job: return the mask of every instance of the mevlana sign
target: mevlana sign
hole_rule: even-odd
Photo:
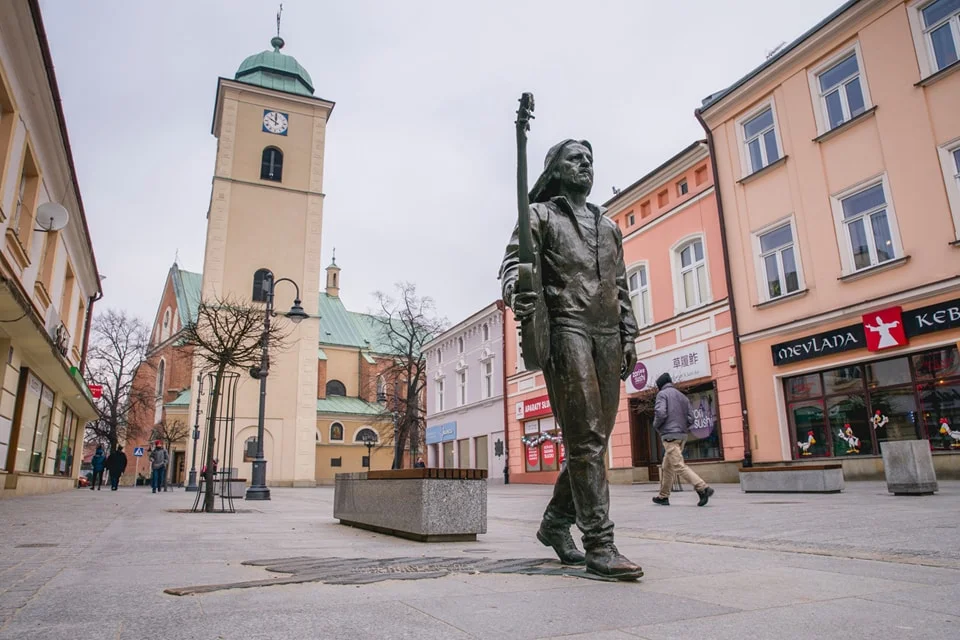
[[[854,349],[866,348],[866,338],[862,325],[852,325],[847,327],[804,337],[793,341],[776,344],[772,346],[774,365],[780,365],[828,355]]]

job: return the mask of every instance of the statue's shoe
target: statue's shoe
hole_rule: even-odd
[[[614,545],[610,545],[589,551],[586,557],[586,571],[593,574],[622,581],[635,581],[644,575],[641,567],[632,562],[621,554]]]
[[[541,525],[536,535],[537,539],[545,546],[552,547],[563,565],[583,565],[585,561],[585,555],[578,549],[568,528],[558,529],[548,529]]]

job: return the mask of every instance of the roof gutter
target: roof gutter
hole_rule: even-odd
[[[734,345],[739,395],[742,415],[743,444],[744,448],[743,467],[753,467],[748,413],[745,390],[743,367],[736,309],[735,297],[732,284],[725,220],[713,135],[703,118],[699,109],[695,109],[694,115],[706,133],[707,145],[711,159],[711,163],[719,221],[725,280],[728,293],[727,297],[731,316],[731,327]]]

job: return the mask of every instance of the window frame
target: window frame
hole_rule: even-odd
[[[871,177],[831,195],[831,207],[833,214],[838,248],[841,260],[842,277],[867,271],[871,269],[894,263],[904,257],[897,217],[887,174],[883,173]],[[882,184],[887,219],[894,255],[891,259],[883,262],[873,262],[877,252],[874,243],[872,223],[866,236],[872,264],[856,269],[848,222],[844,219],[842,204],[844,200],[877,185]],[[873,214],[869,212],[859,215],[858,220]]]
[[[754,259],[757,290],[761,302],[780,300],[803,291],[806,287],[797,234],[797,228],[795,214],[790,214],[752,232],[753,255]],[[764,257],[773,252],[778,253],[778,267],[783,271],[782,260],[779,255],[784,247],[780,247],[769,252],[762,252],[761,237],[788,225],[790,226],[792,239],[791,246],[793,247],[798,279],[798,290],[791,292],[785,292],[776,297],[771,297],[768,292]]]
[[[269,145],[264,147],[261,153],[260,172],[260,180],[281,183],[282,183],[284,164],[284,154],[282,149],[275,145]],[[277,174],[276,177],[272,177],[272,174],[264,175],[264,170],[266,162],[266,154],[269,152],[276,152],[279,156],[279,164],[273,161],[277,158],[272,158],[270,163],[271,169],[275,169]]]
[[[713,299],[711,280],[709,270],[709,259],[705,233],[699,232],[682,238],[670,248],[670,254],[672,271],[675,308],[674,311],[675,315],[696,309],[711,303]],[[692,269],[695,273],[698,262],[692,263],[690,267],[683,267],[681,253],[687,246],[691,246],[698,241],[701,243],[703,256],[701,260],[704,268],[706,299],[701,299],[694,304],[687,307],[683,282],[683,274]],[[698,297],[701,295],[697,286],[696,291]]]
[[[676,183],[677,191],[677,196],[682,197],[689,194],[689,184],[686,178],[680,180]]]
[[[854,118],[865,114],[874,106],[869,88],[869,84],[859,41],[858,40],[838,50],[808,71],[808,80],[814,107],[814,112],[818,135],[822,135],[839,128]],[[863,111],[855,116],[851,116],[845,91],[840,90],[841,108],[845,114],[845,119],[835,126],[831,127],[824,93],[821,89],[819,77],[841,62],[847,59],[851,54],[856,58],[861,89],[864,105]],[[844,87],[845,82],[837,86]]]
[[[463,354],[465,350],[465,342],[463,336],[459,336],[457,339],[457,344],[458,354]]]
[[[374,433],[375,437],[374,444],[375,446],[380,444],[381,437],[377,430],[368,425],[364,425],[356,430],[353,437],[353,444],[359,444],[366,445],[367,440],[359,438],[361,434],[366,431],[370,431]]]
[[[910,25],[921,78],[921,81],[947,68],[960,64],[960,59],[943,68],[937,68],[935,52],[933,48],[933,44],[928,32],[934,30],[925,28],[922,13],[924,9],[936,0],[914,0],[907,5],[908,20]],[[951,31],[958,54],[960,54],[960,17],[951,16]],[[937,23],[936,27],[939,28],[944,23]]]
[[[643,328],[653,323],[654,316],[649,263],[646,259],[631,264],[626,270],[626,278],[628,291],[638,328]],[[646,277],[646,285],[642,285],[635,294],[640,296],[641,304],[644,304],[642,296],[645,290],[647,297],[644,307],[646,314],[644,318],[640,318],[636,316],[636,309],[634,305],[635,292],[630,289],[630,278],[634,273],[638,273],[644,270]]]
[[[494,370],[492,358],[486,360],[481,363],[482,368],[481,385],[481,398],[485,400],[493,397],[494,386],[493,382]]]
[[[490,339],[490,329],[488,323],[483,323],[481,331],[482,341],[487,343]]]
[[[467,368],[463,368],[456,372],[458,377],[457,384],[457,407],[462,407],[468,404],[469,395],[468,392],[468,383],[469,377]]]
[[[960,153],[960,137],[938,147],[938,154],[940,158],[950,210],[955,232],[955,239],[960,240],[960,160],[956,154]]]
[[[738,118],[735,123],[742,173],[741,179],[745,178],[766,168],[773,164],[782,160],[786,157],[781,134],[774,97],[771,95],[755,105]],[[778,158],[771,162],[769,161],[761,167],[754,168],[747,148],[748,140],[745,136],[744,125],[770,108],[773,121],[773,129],[777,146]],[[761,145],[762,154],[766,156],[766,146]]]
[[[436,410],[438,413],[444,411],[444,384],[445,380],[442,376],[436,380],[436,394],[435,398]]]

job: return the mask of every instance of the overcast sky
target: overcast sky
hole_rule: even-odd
[[[416,283],[421,294],[434,297],[440,313],[455,323],[500,296],[496,276],[504,244],[516,218],[514,112],[522,90],[536,94],[536,116],[530,136],[531,184],[549,145],[569,136],[593,141],[597,177],[592,200],[601,202],[704,134],[692,114],[703,97],[730,84],[763,61],[767,52],[807,30],[840,4],[840,0],[771,3],[767,0],[623,0],[347,1],[284,0],[282,28],[286,49],[311,73],[317,96],[337,102],[327,132],[322,267],[329,263],[333,246],[342,269],[342,296],[349,309],[365,311],[373,307],[372,293],[402,279]],[[232,77],[244,57],[269,48],[278,3],[261,0],[168,0],[149,2],[41,0],[89,225],[106,296],[97,308],[123,308],[153,323],[166,274],[176,254],[183,269],[201,271],[216,141],[210,132],[217,76]]]

